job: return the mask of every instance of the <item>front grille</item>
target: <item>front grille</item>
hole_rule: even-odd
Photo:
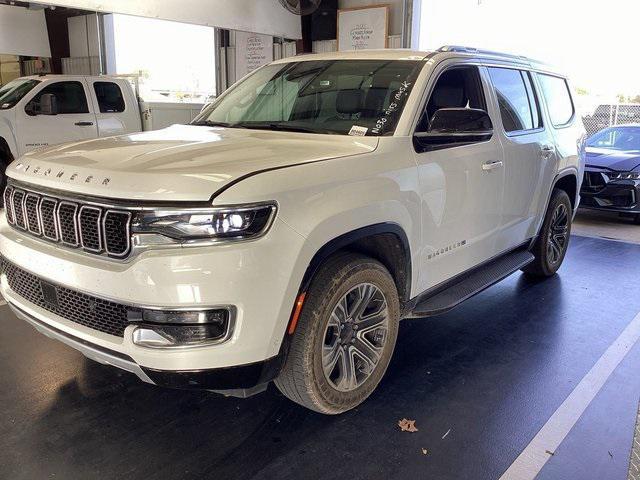
[[[53,242],[59,242],[70,248],[81,248],[91,253],[108,255],[119,258],[125,257],[129,253],[131,246],[130,230],[131,212],[110,209],[105,206],[84,204],[80,202],[58,199],[52,196],[26,190],[10,185],[5,189],[4,196],[8,223],[35,236],[44,238]]]
[[[95,297],[60,286],[44,282],[38,277],[24,270],[3,258],[0,264],[11,290],[24,299],[46,310],[75,323],[112,335],[123,337],[125,328],[129,325],[127,318],[128,312],[138,312],[138,310],[118,303]],[[48,294],[45,294],[44,289],[49,289]],[[56,294],[50,293],[52,288]]]

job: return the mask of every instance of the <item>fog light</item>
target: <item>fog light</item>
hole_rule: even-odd
[[[137,310],[128,311],[128,318],[130,322],[140,326],[133,331],[133,342],[138,345],[157,348],[204,345],[224,341],[230,336],[232,327],[232,309],[205,310],[201,311]]]

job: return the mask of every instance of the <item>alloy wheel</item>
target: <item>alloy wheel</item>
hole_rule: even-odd
[[[380,360],[387,340],[389,327],[389,311],[385,296],[374,284],[362,283],[349,290],[336,304],[325,329],[322,348],[322,367],[326,379],[332,387],[339,391],[346,392],[353,391],[363,384],[373,373]]]
[[[568,243],[569,229],[569,213],[566,205],[561,203],[556,208],[553,213],[550,225],[547,244],[547,255],[550,265],[555,266],[561,259]]]

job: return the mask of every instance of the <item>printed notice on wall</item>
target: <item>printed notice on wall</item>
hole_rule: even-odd
[[[338,50],[342,51],[372,49],[381,49],[386,48],[387,44],[388,10],[388,6],[376,6],[378,7],[347,9],[338,11]]]
[[[259,67],[273,61],[273,36],[237,31],[235,34],[236,80],[237,80]]]

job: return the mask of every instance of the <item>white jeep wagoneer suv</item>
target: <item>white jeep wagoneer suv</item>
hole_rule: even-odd
[[[277,61],[254,72],[218,98],[189,125],[51,147],[21,156],[7,168],[6,211],[0,223],[1,292],[16,314],[47,335],[68,344],[93,359],[134,373],[145,382],[176,388],[199,388],[243,397],[263,390],[272,379],[285,396],[311,409],[331,415],[345,411],[363,402],[379,384],[393,354],[400,318],[431,316],[448,310],[520,268],[533,276],[553,276],[564,259],[583,172],[583,133],[566,79],[547,67],[524,58],[460,47],[445,47],[434,52],[374,51],[304,56]]]

